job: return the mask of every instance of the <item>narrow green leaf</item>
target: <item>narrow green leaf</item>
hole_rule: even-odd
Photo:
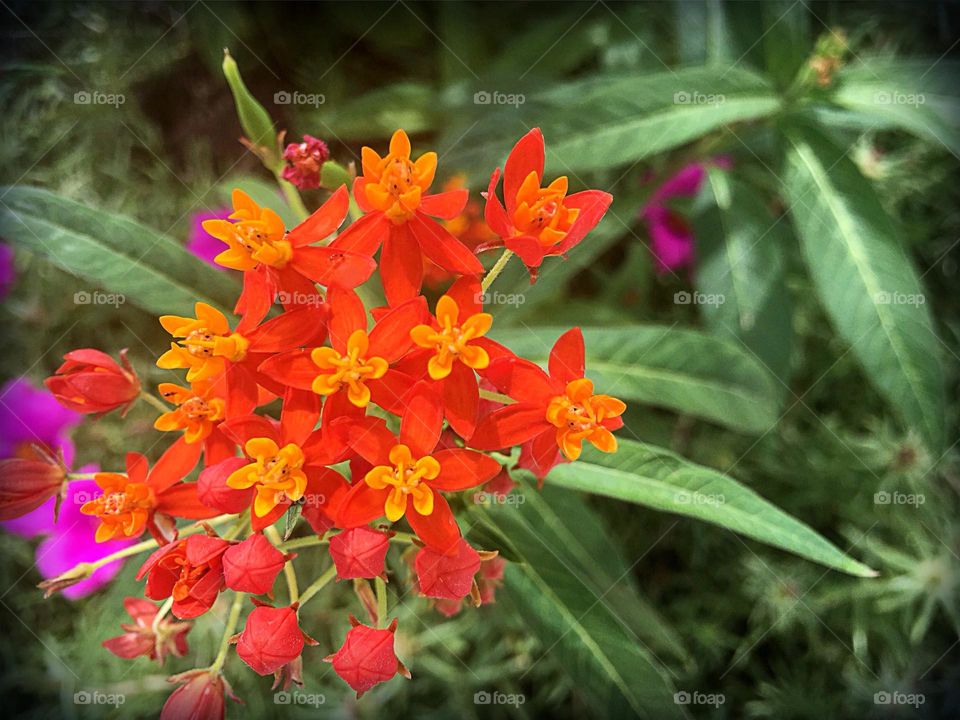
[[[609,558],[603,563],[593,554],[604,551],[605,540],[593,537],[585,547],[571,541],[570,528],[557,529],[553,503],[564,502],[562,491],[549,491],[537,501],[532,490],[526,494],[532,504],[471,507],[471,515],[477,523],[509,539],[522,562],[508,564],[505,590],[527,624],[541,639],[544,654],[559,656],[561,667],[568,672],[602,717],[683,718],[683,707],[674,703],[666,668],[649,648],[647,639],[633,630],[640,618],[624,618],[625,607],[610,599],[617,586],[630,593],[626,568],[616,577],[607,576]],[[573,497],[565,499],[564,522],[577,522],[577,516],[567,517]],[[633,604],[634,611],[644,612],[643,607]]]
[[[120,293],[130,302],[152,313],[191,314],[196,301],[203,301],[225,310],[231,310],[240,288],[233,279],[209,266],[189,253],[176,241],[127,217],[115,215],[91,208],[41,189],[26,187],[0,188],[3,205],[0,209],[0,234],[16,244],[42,256],[64,270],[88,281],[110,293]]]
[[[898,241],[897,233],[872,187],[842,151],[814,131],[797,129],[788,133],[789,146],[784,187],[800,237],[803,254],[824,308],[862,365],[870,381],[903,418],[909,428],[917,431],[935,453],[944,446],[944,374],[939,359],[940,347],[919,279]]]
[[[666,408],[712,421],[735,430],[751,433],[765,433],[777,420],[778,395],[773,380],[758,361],[732,342],[697,331],[657,326],[632,325],[606,328],[583,328],[587,361],[587,375],[594,380],[599,392],[612,394],[623,399]],[[538,327],[495,331],[495,337],[517,353],[545,365],[550,347],[565,328]]]
[[[589,448],[576,463],[562,464],[552,470],[547,481],[551,485],[602,495],[703,520],[843,572],[863,577],[875,577],[876,571],[849,557],[807,525],[784,512],[735,480],[717,471],[691,463],[666,450],[633,441],[620,439],[617,453],[605,454]]]

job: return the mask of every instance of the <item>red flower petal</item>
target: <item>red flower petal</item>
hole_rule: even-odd
[[[257,533],[250,536],[243,541],[227,549],[223,556],[223,565],[224,577],[227,587],[236,591],[257,594],[262,594],[270,592],[278,575],[286,562],[286,556],[261,534]]]
[[[412,235],[407,223],[396,225],[390,224],[390,235],[384,241],[380,259],[380,272],[387,301],[392,306],[398,305],[417,296],[422,285],[423,262],[420,247],[416,239]]]
[[[567,234],[556,248],[552,250],[550,254],[563,254],[580,242],[586,234],[596,226],[612,204],[612,195],[598,190],[587,190],[568,196],[563,203],[569,208],[577,208],[581,211]]]
[[[337,569],[337,574],[340,579],[365,578],[372,579],[385,573],[385,560],[389,545],[389,538],[385,533],[373,530],[365,526],[359,526],[345,531],[332,537],[329,544],[329,551]]]
[[[330,244],[331,247],[372,256],[389,235],[392,223],[382,212],[368,212],[367,214],[355,221]]]
[[[512,236],[512,225],[502,204],[496,194],[496,190],[500,175],[499,167],[491,176],[487,191],[484,212],[484,220],[493,232],[502,238]]]
[[[182,435],[178,440],[171,445],[158,460],[149,474],[147,482],[155,493],[160,493],[185,477],[193,470],[199,460],[202,449],[202,443],[187,443]]]
[[[534,128],[521,138],[515,145],[508,156],[504,170],[504,196],[507,213],[512,216],[515,206],[517,193],[525,178],[534,170],[542,180],[545,158],[543,134],[539,128]]]
[[[455,518],[445,499],[438,492],[434,492],[434,505],[433,512],[427,516],[420,515],[410,503],[405,515],[409,524],[416,534],[423,542],[441,552],[454,552],[460,535],[460,530]]]
[[[473,252],[441,225],[418,211],[407,224],[424,255],[439,266],[449,272],[464,275],[480,275],[483,271],[483,266]]]
[[[304,350],[294,350],[272,356],[259,365],[258,370],[261,374],[273,377],[284,385],[304,390],[310,390],[314,379],[318,373],[318,369],[311,359],[311,352],[308,348]]]
[[[336,518],[336,525],[345,528],[351,528],[366,525],[384,515],[384,506],[389,493],[389,489],[375,490],[361,480],[358,480],[343,499],[339,507]]]
[[[311,280],[325,286],[334,286],[346,289],[354,288],[366,281],[376,268],[376,263],[371,256],[330,246],[323,247],[308,246],[296,248],[290,262],[290,266]]]
[[[517,403],[505,407],[490,414],[480,421],[474,434],[468,440],[469,446],[484,450],[496,450],[521,444],[545,429],[552,427],[546,420],[543,406],[526,403]]]
[[[473,370],[462,363],[455,362],[450,374],[443,382],[443,401],[446,417],[454,431],[462,437],[468,437],[473,433],[476,426],[479,404],[479,390],[477,378]]]
[[[199,494],[199,484],[190,482],[177,484],[164,491],[156,496],[156,511],[177,518],[182,518],[196,520],[211,518],[218,514],[217,510],[210,507],[201,501]]]
[[[287,234],[286,239],[296,248],[320,241],[334,233],[344,221],[349,207],[349,194],[345,186],[340,186],[324,204]]]
[[[521,402],[537,404],[545,406],[551,398],[563,393],[564,385],[551,379],[538,365],[527,360],[513,356],[494,360],[490,364],[483,372],[484,378],[491,383],[501,392]]]
[[[481,567],[480,556],[462,537],[457,544],[454,554],[441,554],[429,547],[422,548],[416,555],[415,564],[420,592],[429,597],[457,600],[470,594],[474,577]]]
[[[394,306],[379,319],[369,335],[370,345],[369,351],[370,355],[379,356],[384,358],[391,363],[403,356],[412,346],[410,331],[413,327],[426,321],[429,315],[425,299],[421,295],[411,300]]]
[[[460,448],[454,448],[437,451],[433,456],[440,464],[441,468],[438,477],[428,482],[431,488],[446,491],[458,491],[468,489],[484,483],[498,474],[501,468],[500,464],[491,457],[482,453]]]
[[[469,192],[465,189],[457,189],[430,195],[423,196],[420,203],[419,210],[427,215],[447,220],[451,220],[462,213],[469,199]]]
[[[250,506],[256,489],[253,487],[241,490],[231,488],[226,485],[227,478],[235,471],[250,463],[246,457],[231,457],[208,467],[201,472],[198,481],[198,494],[201,502],[219,512],[232,514],[241,512]]]
[[[585,353],[583,336],[580,328],[573,328],[560,336],[550,351],[549,360],[549,373],[551,378],[565,385],[573,380],[583,378],[585,370]]]
[[[247,352],[266,353],[284,352],[298,347],[312,345],[321,343],[326,334],[328,311],[326,305],[301,307],[295,310],[285,312],[268,321],[246,336],[251,341]]]
[[[320,397],[311,391],[291,388],[286,393],[283,400],[281,415],[281,433],[284,444],[291,443],[301,445],[316,427],[320,416]]]
[[[439,398],[428,382],[421,381],[414,386],[406,399],[399,436],[400,442],[408,446],[416,459],[431,453],[438,443],[443,423],[443,409]]]

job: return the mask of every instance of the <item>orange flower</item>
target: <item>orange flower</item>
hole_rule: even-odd
[[[183,430],[185,441],[192,444],[204,440],[209,437],[218,423],[225,418],[225,400],[214,395],[212,386],[200,386],[200,391],[190,388],[186,388],[170,383],[161,383],[158,387],[160,395],[167,401],[177,406],[174,410],[164,413],[157,418],[154,424],[155,429],[162,431]]]
[[[246,356],[249,346],[249,340],[237,332],[232,332],[224,314],[204,302],[197,302],[195,306],[196,318],[167,315],[160,317],[160,323],[166,331],[179,340],[171,343],[171,348],[157,360],[157,366],[164,369],[188,368],[187,381],[192,382],[212,380],[223,372],[225,359],[235,363],[242,361]]]
[[[433,217],[449,220],[460,214],[468,199],[467,190],[458,189],[431,195],[427,192],[433,180],[437,164],[437,154],[429,151],[415,161],[411,159],[410,141],[404,130],[397,130],[391,139],[389,152],[384,158],[367,146],[362,149],[362,175],[354,182],[354,197],[366,215],[350,226],[332,243],[331,247],[372,256],[382,244],[383,250],[380,259],[381,276],[388,303],[393,307],[418,295],[422,282],[425,257],[448,272],[458,275],[478,275],[484,270],[477,257]]]

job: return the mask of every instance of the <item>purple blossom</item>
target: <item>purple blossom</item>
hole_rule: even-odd
[[[16,274],[14,262],[14,252],[11,246],[0,242],[0,299],[5,298],[16,278]]]
[[[204,230],[202,225],[204,221],[214,219],[228,219],[232,212],[231,208],[224,208],[214,211],[205,211],[194,213],[190,220],[190,233],[186,247],[189,252],[217,269],[226,271],[228,269],[215,263],[213,259],[227,248],[223,242],[215,238]]]

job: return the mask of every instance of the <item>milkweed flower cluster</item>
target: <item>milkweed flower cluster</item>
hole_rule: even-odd
[[[361,172],[351,191],[362,214],[341,231],[351,206],[344,186],[294,229],[238,189],[230,217],[208,219],[203,228],[224,245],[214,261],[244,274],[233,320],[219,309],[198,301],[192,315],[159,318],[171,342],[155,364],[182,374],[182,381],[158,386],[167,409],[155,418],[155,429],[174,438],[157,461],[129,452],[123,469],[93,475],[98,489],[79,510],[98,521],[97,541],[150,538],[132,549],[154,549],[139,569],[146,599],[128,597],[121,635],[105,640],[105,648],[124,658],[184,656],[191,621],[211,611],[223,594],[234,594],[222,647],[212,665],[171,677],[179,685],[167,702],[162,717],[222,717],[230,688],[222,672],[231,650],[258,675],[274,675],[275,687],[301,681],[303,663],[317,662],[306,605],[330,580],[351,580],[367,623],[350,616],[351,629],[325,659],[358,695],[397,675],[411,676],[393,650],[398,621],[388,618],[390,550],[398,547],[415,589],[446,616],[492,600],[506,564],[493,549],[474,548],[462,535],[456,512],[467,489],[512,487],[511,467],[523,467],[542,480],[557,463],[578,459],[584,442],[613,453],[626,405],[586,380],[583,336],[575,327],[557,339],[545,370],[490,338],[495,319],[481,301],[498,270],[485,274],[477,252],[497,245],[506,249],[497,269],[516,252],[534,279],[544,257],[563,255],[583,240],[608,209],[612,197],[594,189],[569,194],[566,178],[545,178],[543,137],[537,128],[520,139],[483,194],[487,239],[476,251],[450,232],[470,199],[462,186],[431,192],[438,156],[430,151],[414,158],[406,133],[396,131],[385,155],[363,147]],[[120,363],[96,350],[77,350],[47,383],[58,399],[76,412],[100,415],[115,409],[126,412],[142,391],[124,353]],[[0,493],[6,516],[38,506],[74,481],[59,460],[41,457],[28,483],[12,467],[2,480],[17,491]],[[328,569],[299,592],[296,554],[327,546]],[[435,303],[420,292],[427,260],[451,280]],[[378,270],[387,305],[368,308],[357,289]],[[313,151],[309,137],[286,157],[301,172]],[[87,567],[62,575],[53,590],[84,579]],[[288,584],[284,603],[275,600],[274,585],[282,573]]]

